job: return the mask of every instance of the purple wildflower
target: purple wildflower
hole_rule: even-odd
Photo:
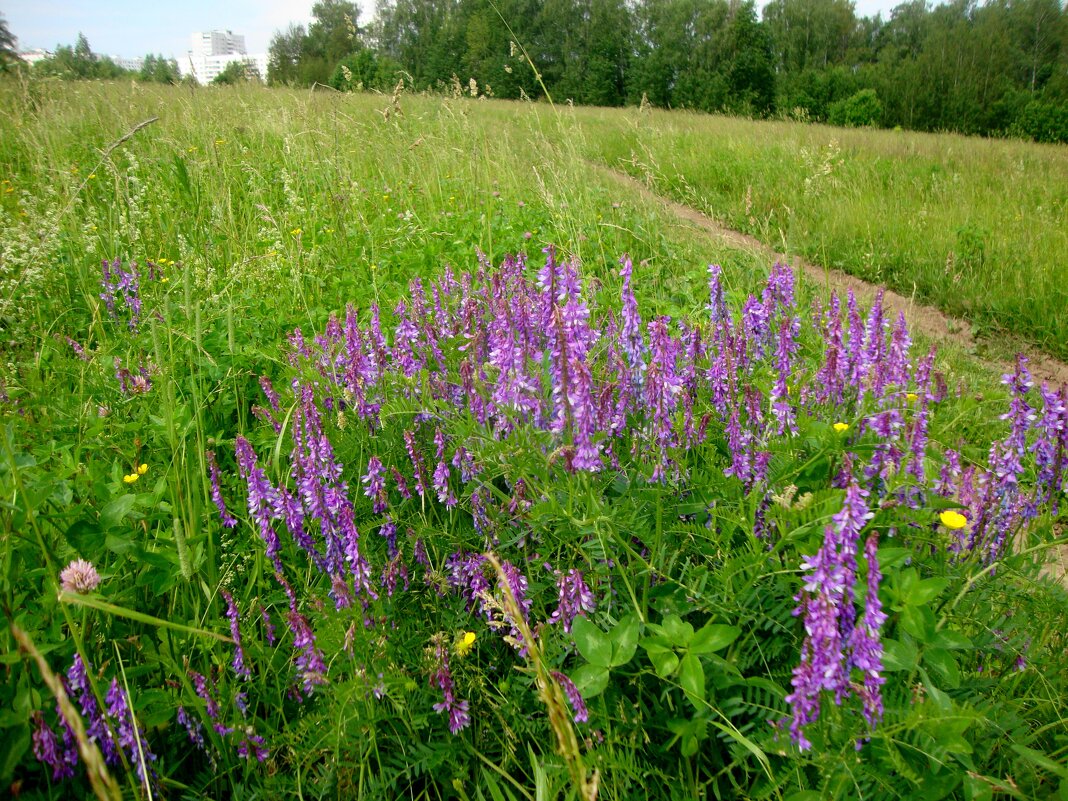
[[[221,522],[224,527],[232,528],[237,525],[237,521],[228,511],[220,487],[220,472],[218,468],[214,451],[208,450],[206,454],[209,470],[212,500],[218,510]]]
[[[203,727],[199,720],[192,718],[183,706],[179,706],[177,712],[177,722],[186,729],[191,742],[200,750],[205,751],[206,747],[203,732]]]
[[[128,327],[132,330],[137,330],[141,312],[141,301],[139,293],[140,276],[137,262],[132,262],[129,266],[129,270],[124,269],[120,259],[116,258],[113,262],[102,261],[101,297],[104,301],[111,319],[117,322],[120,318],[117,303],[121,300],[129,314]]]
[[[269,751],[266,747],[264,738],[256,734],[251,727],[247,727],[241,731],[242,736],[237,746],[237,753],[240,758],[247,760],[254,756],[257,761],[261,763],[265,761],[269,756]]]
[[[43,716],[38,710],[32,713],[32,719],[35,727],[32,736],[33,752],[38,761],[52,768],[53,781],[74,777],[74,767],[77,763],[78,757],[77,751],[69,748],[62,748],[54,731],[45,721]],[[70,729],[60,712],[60,718],[66,730]]]
[[[232,662],[233,670],[237,676],[247,679],[251,677],[251,672],[245,661],[239,625],[239,611],[231,594],[226,589],[220,589],[221,594],[227,602],[227,610],[226,615],[230,623],[231,636],[234,641],[234,656]]]
[[[117,764],[119,758],[113,736],[104,713],[100,708],[88,675],[88,669],[80,655],[76,653],[67,674],[67,681],[72,695],[77,697],[81,713],[86,725],[86,732],[91,740],[96,741],[107,764]]]
[[[550,623],[562,622],[565,632],[570,632],[572,624],[576,616],[581,615],[585,616],[593,612],[596,607],[596,600],[584,580],[582,572],[574,569],[569,569],[566,574],[557,574],[558,607],[549,618]]]
[[[137,725],[130,707],[125,690],[119,686],[117,679],[113,679],[106,697],[108,715],[116,724],[116,733],[119,746],[124,750],[130,763],[134,765],[135,771],[140,781],[144,784],[156,778],[151,765],[157,758],[149,749],[142,730]]]
[[[792,678],[793,692],[785,699],[794,708],[789,732],[801,750],[807,750],[812,745],[804,736],[803,727],[819,718],[821,690],[834,691],[836,704],[841,704],[848,690],[848,673],[843,650],[853,635],[855,616],[853,589],[856,573],[856,556],[859,534],[871,515],[864,500],[866,493],[854,483],[849,486],[842,510],[832,518],[833,524],[827,527],[823,545],[817,553],[802,563],[806,575],[795,614],[803,616],[806,635],[802,646],[800,662]]]
[[[447,649],[442,636],[437,634],[435,649],[435,654],[437,666],[431,677],[431,685],[442,691],[442,701],[434,704],[433,709],[439,713],[449,712],[449,729],[452,734],[457,734],[463,729],[470,725],[469,705],[466,700],[456,700],[453,680],[450,669]]]
[[[90,358],[80,343],[79,343],[68,336],[66,339],[67,344],[70,346],[80,360],[87,362],[91,361]]]
[[[626,357],[630,370],[631,383],[640,386],[645,368],[645,356],[646,348],[643,336],[641,319],[632,285],[632,263],[629,256],[625,255],[620,259],[621,268],[620,275],[622,279],[622,318],[623,324],[619,339],[621,350]]]
[[[274,512],[281,506],[281,497],[279,493],[267,478],[262,468],[258,465],[255,453],[250,443],[244,437],[237,435],[235,448],[240,474],[247,484],[248,490],[248,509],[251,520],[257,525],[260,535],[266,546],[266,555],[272,561],[277,573],[282,574],[283,568],[279,553],[281,544],[273,525]]]
[[[552,671],[551,675],[560,685],[565,693],[574,713],[574,721],[577,723],[584,723],[588,722],[588,711],[585,703],[579,691],[573,681],[564,674],[557,671]]]
[[[426,494],[427,489],[424,477],[424,463],[422,455],[416,444],[414,432],[406,429],[403,433],[406,448],[413,467],[414,480],[416,492],[422,497]],[[397,489],[401,490],[399,484]]]
[[[886,682],[881,673],[883,648],[880,637],[880,630],[887,617],[882,608],[878,593],[881,576],[877,558],[878,534],[872,533],[865,543],[865,558],[868,564],[867,593],[862,621],[853,631],[849,640],[850,657],[849,666],[858,668],[863,676],[863,684],[859,691],[863,704],[863,713],[870,727],[874,728],[882,717],[883,709],[881,686]]]
[[[657,455],[651,480],[662,482],[666,481],[669,462],[668,449],[677,444],[674,430],[673,417],[683,385],[676,371],[678,354],[680,349],[678,341],[673,338],[668,329],[669,318],[661,317],[650,322],[648,326],[650,337],[651,356],[647,372],[644,395],[646,405],[650,412],[651,435],[656,444]]]
[[[385,481],[385,473],[383,465],[377,456],[371,456],[369,460],[366,474],[362,477],[361,481],[365,486],[364,495],[373,500],[373,513],[378,514],[384,513],[388,507],[388,498]]]

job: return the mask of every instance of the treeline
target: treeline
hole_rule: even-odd
[[[149,55],[145,57],[139,70],[125,69],[110,58],[93,53],[87,38],[80,33],[75,46],[59,46],[51,56],[37,61],[32,67],[34,74],[69,79],[112,79],[127,78],[159,83],[177,83],[182,79],[175,59],[167,59],[160,55]]]
[[[550,96],[557,101],[614,106],[646,102],[662,107],[924,130],[949,130],[972,134],[1019,135],[1045,141],[1068,141],[1068,11],[1056,0],[959,0],[938,6],[919,0],[899,4],[887,17],[858,17],[850,0],[772,0],[759,16],[753,1],[702,0],[379,0],[373,21],[358,31],[356,4],[325,0],[315,4],[313,24],[279,32],[271,43],[269,81],[276,84],[330,84],[340,89],[391,88],[401,75],[415,89],[455,91],[475,83],[481,93],[506,98]]]

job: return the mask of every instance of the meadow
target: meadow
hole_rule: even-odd
[[[0,553],[1,787],[22,798],[553,798],[1068,798],[1066,588],[1044,568],[1063,543],[1068,391],[1032,379],[1023,360],[991,371],[988,354],[925,341],[899,320],[682,225],[654,196],[628,192],[597,164],[606,164],[778,246],[890,286],[1064,356],[1063,304],[1065,151],[1034,145],[746,122],[637,110],[605,111],[467,98],[37,81],[0,83]]]
[[[577,116],[585,130],[589,157],[647,181],[652,187],[778,249],[887,287],[968,321],[990,340],[1006,336],[1029,343],[1064,360],[1068,355],[1068,160],[1063,147],[1041,146],[1010,140],[755,121],[719,116],[650,111],[640,116],[624,112],[581,110]]]

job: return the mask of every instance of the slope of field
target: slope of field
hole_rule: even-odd
[[[1016,335],[1062,359],[1068,356],[1068,148],[1019,142],[893,131],[850,130],[782,122],[755,122],[715,116],[680,113],[576,109],[570,112],[585,133],[584,145],[590,156],[642,179],[665,194],[775,248],[892,289],[970,321],[982,332]]]

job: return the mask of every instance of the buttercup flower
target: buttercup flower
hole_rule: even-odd
[[[101,578],[92,563],[80,559],[71,562],[60,574],[61,586],[62,591],[83,594],[93,591],[99,585]]]
[[[455,645],[455,650],[458,656],[463,657],[467,655],[472,649],[476,641],[476,634],[471,631],[466,631],[457,641]]]
[[[833,424],[833,428],[837,433],[841,433],[845,432],[849,430],[849,424],[842,422],[837,422]]]
[[[964,528],[968,522],[967,518],[962,514],[955,510],[947,510],[940,513],[939,518],[940,522],[949,530],[958,530]]]

